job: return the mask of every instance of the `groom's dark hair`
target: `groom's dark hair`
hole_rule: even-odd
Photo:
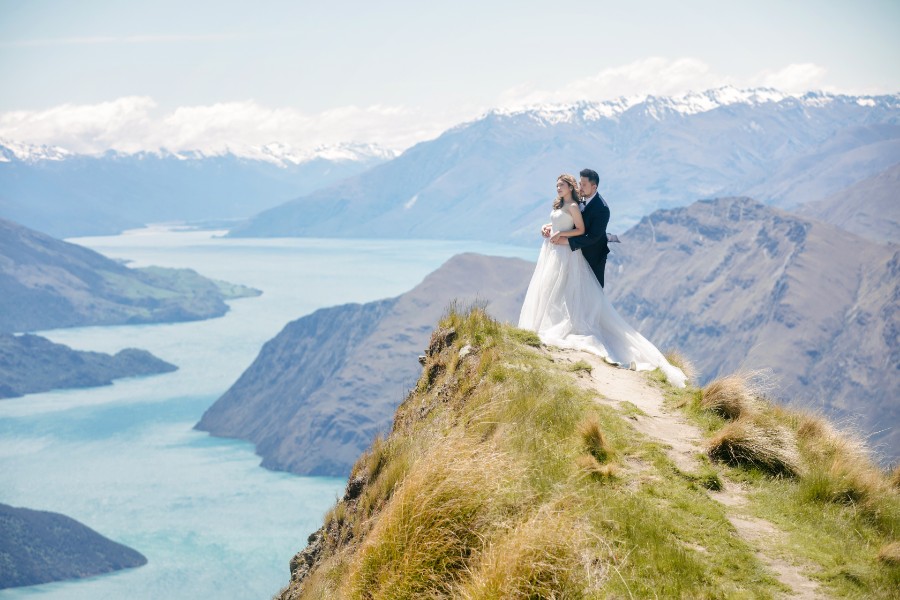
[[[597,172],[593,170],[589,169],[584,169],[579,172],[580,177],[586,178],[593,184],[599,186],[599,176]]]

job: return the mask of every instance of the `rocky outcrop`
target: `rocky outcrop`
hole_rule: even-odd
[[[111,384],[113,379],[170,372],[176,370],[176,366],[159,359],[147,351],[132,348],[124,349],[113,355],[95,352],[76,351],[62,344],[56,344],[42,337],[28,334],[24,335],[0,334],[0,398],[7,398],[56,389],[93,387]]]
[[[0,503],[0,589],[40,584],[55,581],[88,577],[123,569],[138,567],[147,563],[147,559],[137,551],[104,537],[95,531],[73,519],[62,514],[14,507]]]
[[[239,379],[205,414],[196,427],[218,436],[238,438],[254,442],[265,467],[307,475],[346,476],[354,460],[390,422],[394,411],[416,379],[420,368],[417,358],[426,346],[432,327],[454,298],[464,304],[480,300],[487,303],[487,310],[499,319],[516,321],[533,266],[524,260],[464,254],[451,259],[411,291],[395,298],[364,304],[351,304],[323,309],[290,323],[264,346],[256,360]]]

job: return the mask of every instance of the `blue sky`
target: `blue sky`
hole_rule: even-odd
[[[37,143],[55,143],[81,150],[200,147],[205,144],[286,142],[299,147],[348,141],[379,142],[399,149],[494,107],[648,94],[667,95],[728,85],[743,87],[772,86],[793,94],[812,89],[857,93],[900,93],[900,4],[897,0],[829,1],[710,1],[704,0],[615,2],[576,0],[500,2],[461,0],[438,2],[256,1],[0,0],[0,137]]]

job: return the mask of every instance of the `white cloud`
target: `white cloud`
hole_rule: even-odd
[[[58,145],[77,152],[99,152],[122,145],[133,145],[135,140],[145,137],[153,130],[150,112],[156,105],[152,99],[145,97],[124,97],[113,101],[90,105],[75,105],[67,104],[40,111],[13,111],[0,114],[0,137],[31,143]]]
[[[446,110],[384,105],[335,107],[316,114],[309,114],[290,107],[266,107],[252,100],[180,107],[165,112],[151,97],[133,96],[90,105],[63,105],[40,111],[13,111],[0,114],[0,138],[33,144],[56,145],[77,153],[99,153],[111,149],[129,152],[164,148],[173,151],[197,150],[212,153],[279,142],[301,152],[349,142],[378,144],[392,150],[402,150],[420,141],[432,138],[458,123],[475,118],[487,107],[457,106]],[[697,59],[650,57],[573,81],[560,89],[549,91],[530,85],[517,86],[503,93],[496,104],[500,108],[516,108],[538,104],[630,98],[628,102],[647,95],[670,96],[728,86],[740,88],[773,87],[789,94],[802,93],[820,85],[826,73],[825,69],[815,64],[792,64],[780,69],[763,71],[743,80],[715,73],[709,65]]]
[[[558,103],[607,100],[616,98],[653,95],[658,96],[670,96],[728,86],[743,88],[772,87],[787,93],[802,93],[820,86],[826,71],[823,67],[810,63],[789,65],[779,70],[766,70],[745,79],[715,73],[709,65],[697,59],[686,57],[674,59],[659,57],[649,57],[624,65],[605,69],[596,74],[572,82],[560,89],[551,91],[529,86],[517,86],[506,91],[500,98],[500,106],[512,108],[544,103]]]
[[[112,101],[89,105],[64,105],[41,111],[14,111],[0,114],[0,137],[32,144],[56,145],[78,153],[96,154],[111,149],[127,152],[165,148],[171,151],[198,150],[211,153],[279,142],[301,151],[348,142],[375,143],[399,151],[421,140],[430,138],[474,114],[426,114],[421,110],[401,106],[339,107],[316,114],[306,114],[296,109],[265,107],[253,101],[232,102],[180,107],[168,112],[158,111],[156,102],[150,97],[125,97]]]
[[[789,65],[777,71],[763,71],[749,80],[748,84],[753,87],[771,87],[787,93],[802,93],[815,88],[821,88],[823,79],[826,73],[826,69],[818,65],[809,63]]]

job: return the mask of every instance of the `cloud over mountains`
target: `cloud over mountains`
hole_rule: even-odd
[[[637,104],[650,96],[679,96],[695,91],[722,88],[775,88],[787,95],[799,96],[812,89],[847,92],[828,85],[826,69],[814,63],[791,64],[742,77],[724,76],[707,63],[692,57],[670,58],[652,56],[619,66],[610,67],[549,90],[546,83],[527,82],[503,91],[490,106],[456,101],[427,107],[408,104],[341,105],[314,113],[290,106],[268,106],[252,98],[163,108],[152,96],[132,95],[92,104],[65,104],[37,110],[17,110],[0,113],[0,138],[21,142],[59,146],[76,153],[99,154],[109,150],[125,152],[153,151],[164,148],[174,152],[189,150],[218,153],[279,142],[301,150],[346,143],[374,143],[398,151],[435,137],[452,126],[475,119],[491,109],[508,110],[585,101],[615,101],[625,105]],[[859,93],[893,92],[897,90],[855,90]]]

